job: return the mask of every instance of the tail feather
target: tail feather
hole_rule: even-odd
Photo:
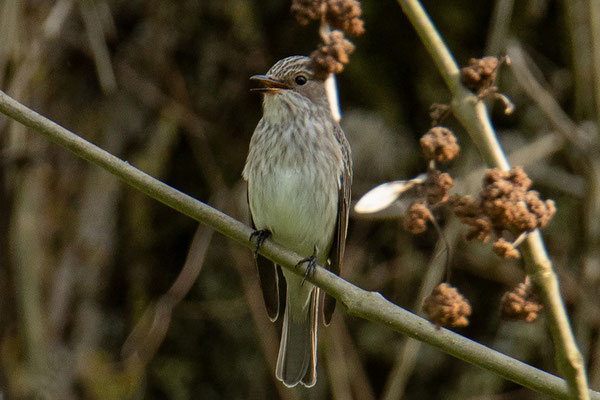
[[[288,284],[282,334],[277,362],[276,375],[285,385],[291,387],[301,383],[307,387],[313,387],[316,381],[317,312],[318,288],[314,287],[307,293],[310,297],[307,301],[303,301],[301,297],[294,297],[297,291],[289,287],[295,284],[288,280]],[[305,307],[297,307],[300,301]],[[292,299],[290,302],[290,293],[292,293]],[[306,282],[305,286],[310,284]]]

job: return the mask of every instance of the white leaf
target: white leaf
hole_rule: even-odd
[[[388,207],[396,201],[404,192],[418,184],[424,183],[424,175],[421,175],[416,178],[409,180],[401,180],[383,183],[372,189],[360,198],[360,200],[355,205],[354,210],[358,213],[364,214],[375,213]]]

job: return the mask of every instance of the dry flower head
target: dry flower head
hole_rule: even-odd
[[[364,28],[361,16],[362,12],[360,2],[353,0],[327,0],[327,11],[326,18],[332,27],[332,28],[341,30],[347,34],[357,36],[364,33]]]
[[[503,258],[510,259],[520,259],[520,253],[518,249],[516,249],[514,244],[505,240],[504,238],[498,238],[493,244],[492,250],[499,256]]]
[[[349,35],[357,36],[364,33],[364,24],[361,18],[362,13],[360,1],[355,0],[292,0],[291,11],[301,25],[306,25],[311,20],[320,20],[325,21],[334,29],[340,30]]]
[[[321,0],[293,0],[291,7],[291,12],[295,17],[300,24],[303,25],[309,24],[310,20],[316,20],[321,18],[322,12],[322,6],[324,6],[324,2]]]
[[[423,204],[417,202],[412,204],[409,208],[404,219],[404,228],[409,232],[413,234],[418,234],[423,233],[426,229],[428,221],[432,221],[433,217],[429,209]]]
[[[464,85],[475,93],[478,93],[483,90],[492,86],[496,76],[496,72],[499,65],[499,60],[495,57],[488,56],[480,59],[471,58],[468,63],[468,66],[461,68],[461,80]]]
[[[478,200],[468,196],[452,196],[449,201],[455,215],[464,223],[470,226],[467,236],[468,240],[476,239],[486,243],[493,231],[497,237],[492,250],[501,257],[512,259],[520,258],[520,254],[516,248],[517,243],[511,243],[504,239],[502,232],[506,231],[518,236],[535,229],[545,227],[556,211],[553,200],[540,200],[538,192],[530,190],[531,182],[521,167],[516,167],[508,171],[493,169],[488,170],[485,175],[483,189]]]
[[[438,203],[445,202],[448,198],[449,192],[453,185],[453,181],[451,177],[448,173],[443,173],[436,169],[430,169],[427,174],[427,178],[424,183],[427,201],[430,206]]]
[[[319,45],[318,49],[312,52],[310,56],[314,64],[313,67],[317,76],[324,78],[330,73],[339,73],[343,70],[344,64],[349,63],[349,55],[354,51],[354,45],[344,37],[343,32],[335,30],[330,33],[328,41]]]
[[[444,127],[438,127],[440,126],[432,128],[425,134],[421,137],[420,142],[424,156],[428,160],[434,160],[438,162],[444,162],[452,160],[459,153],[459,147],[456,138],[451,130]]]
[[[526,282],[521,283],[511,291],[504,294],[500,301],[500,306],[501,318],[509,320],[522,320],[529,323],[535,321],[543,307],[539,302],[533,292],[529,278],[524,281]]]
[[[481,206],[483,211],[490,219],[495,227],[499,229],[505,229],[519,234],[523,232],[545,227],[556,211],[553,200],[540,200],[538,192],[530,190],[531,182],[521,167],[516,167],[507,172],[497,169],[488,170],[484,179],[484,188],[481,194]]]
[[[423,309],[430,321],[439,327],[463,327],[468,326],[469,322],[467,317],[471,315],[471,307],[469,303],[458,291],[458,290],[447,283],[440,283],[424,301]]]
[[[492,224],[488,217],[483,214],[480,205],[480,201],[475,199],[468,195],[462,196],[454,195],[450,197],[449,202],[455,215],[465,224],[469,226],[469,230],[466,236],[466,240],[477,240],[485,243],[489,240],[492,230]]]

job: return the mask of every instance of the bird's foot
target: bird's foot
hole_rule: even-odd
[[[302,280],[301,285],[303,285],[309,275],[311,275],[315,271],[317,264],[317,259],[316,255],[317,253],[317,249],[315,245],[314,249],[313,254],[309,257],[303,259],[299,261],[296,265],[296,267],[297,267],[304,263],[307,263],[306,271]]]
[[[255,238],[256,238],[256,244],[254,252],[254,256],[257,257],[260,249],[265,240],[271,236],[271,232],[267,229],[260,229],[262,230],[257,230],[253,231],[249,238],[250,242],[251,241]]]

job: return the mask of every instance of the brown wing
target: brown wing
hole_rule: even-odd
[[[336,138],[340,146],[342,153],[344,165],[340,177],[340,187],[338,193],[338,209],[336,227],[334,237],[329,256],[330,263],[329,270],[336,275],[340,274],[345,248],[345,243],[347,231],[349,211],[349,206],[351,198],[352,170],[352,164],[350,148],[346,138],[340,126],[336,124],[336,128],[334,132]],[[336,300],[325,293],[324,299],[323,316],[325,325],[329,325],[336,305]]]
[[[260,284],[268,316],[271,321],[275,321],[278,317],[279,313],[279,296],[277,266],[270,260],[256,253],[254,259],[258,271]],[[251,223],[254,230],[256,227],[250,211]]]

